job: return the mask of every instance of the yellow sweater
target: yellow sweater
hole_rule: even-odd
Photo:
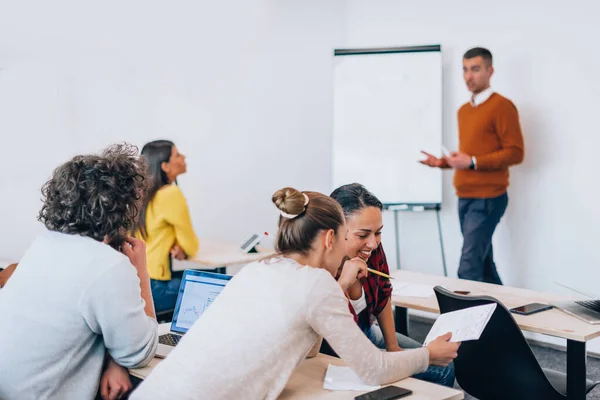
[[[178,244],[188,257],[194,257],[199,250],[199,241],[194,231],[186,199],[177,185],[169,185],[160,189],[149,204],[146,214],[146,229],[148,237],[143,239],[140,233],[136,232],[136,237],[145,241],[146,245],[147,265],[150,278],[157,280],[171,280],[170,257],[170,251],[174,244]]]

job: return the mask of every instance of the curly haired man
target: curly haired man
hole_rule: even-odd
[[[0,399],[93,399],[97,394],[106,353],[107,370],[143,366],[153,358],[157,345],[157,327],[146,264],[144,243],[126,236],[126,232],[133,226],[148,183],[147,166],[133,146],[124,144],[109,147],[100,154],[77,156],[55,169],[51,178],[42,189],[43,205],[38,218],[48,229],[32,243],[1,293],[0,318]],[[107,393],[116,389],[102,379],[104,397],[117,398],[123,393]]]

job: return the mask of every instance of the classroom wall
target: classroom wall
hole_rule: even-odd
[[[444,58],[444,142],[449,149],[457,148],[456,110],[470,98],[462,79],[461,60],[464,50],[479,45],[487,47],[493,52],[496,72],[492,82],[493,88],[514,101],[519,110],[526,144],[525,160],[522,165],[512,168],[509,206],[495,236],[494,251],[498,267],[505,284],[565,294],[570,294],[553,282],[560,282],[600,296],[600,254],[597,249],[600,238],[600,218],[597,158],[600,141],[597,120],[600,103],[597,94],[600,90],[600,54],[595,50],[600,28],[594,18],[600,7],[596,2],[580,0],[567,3],[556,1],[515,1],[489,2],[432,0],[426,2],[349,0],[346,12],[345,45],[349,47],[389,46],[419,44],[441,44]],[[434,213],[400,215],[401,262],[408,269],[437,273],[442,272]],[[444,172],[442,223],[450,276],[455,276],[462,244],[456,208],[457,204],[452,185],[452,172]],[[388,249],[388,257],[395,262],[392,215],[385,218],[384,242]],[[600,348],[596,343],[591,348]]]
[[[519,109],[526,142],[525,163],[511,170],[510,205],[494,239],[497,264],[506,284],[563,293],[554,280],[600,295],[597,242],[600,237],[596,158],[600,142],[595,119],[598,109],[600,57],[594,49],[600,29],[593,19],[600,7],[590,1],[508,1],[485,4],[465,0],[428,2],[335,0],[275,1],[271,0],[207,2],[110,1],[94,4],[62,0],[56,2],[28,1],[14,2],[0,12],[0,136],[2,143],[0,186],[0,259],[18,259],[42,227],[35,219],[40,206],[39,189],[56,165],[77,153],[98,150],[110,142],[126,140],[140,145],[155,138],[171,138],[188,157],[188,173],[180,179],[199,235],[239,241],[254,231],[274,231],[277,214],[269,199],[274,190],[285,185],[326,192],[330,190],[330,142],[332,127],[332,48],[441,43],[444,57],[444,141],[447,148],[456,149],[456,109],[470,97],[462,80],[460,60],[464,51],[475,44],[489,47],[495,55],[496,74],[492,82],[495,89],[513,100]],[[433,273],[442,273],[434,213],[401,214],[401,261],[404,268]],[[455,276],[462,244],[450,171],[444,174],[442,223],[450,276]],[[395,264],[393,217],[385,214],[384,242],[391,265]]]
[[[286,2],[272,0],[236,1],[177,1],[168,3],[151,1],[85,3],[63,0],[54,2],[31,1],[15,2],[0,12],[0,133],[2,140],[0,214],[0,259],[18,259],[42,227],[35,219],[40,206],[40,188],[55,166],[77,153],[99,150],[110,142],[127,140],[140,146],[151,139],[172,138],[187,158],[189,172],[178,180],[190,204],[194,224],[199,235],[238,241],[256,231],[274,231],[278,215],[270,200],[273,192],[284,185],[326,191],[329,185],[330,165],[329,159],[332,124],[331,50],[343,40],[343,2],[314,0]]]

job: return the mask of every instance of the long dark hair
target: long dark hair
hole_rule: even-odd
[[[358,183],[344,185],[339,187],[332,192],[330,196],[340,204],[344,212],[344,215],[347,217],[366,207],[375,207],[383,211],[383,205],[380,200],[362,185]]]
[[[134,232],[139,231],[142,237],[146,240],[147,236],[146,222],[147,208],[160,188],[170,183],[169,182],[167,175],[162,168],[162,163],[170,160],[174,143],[167,140],[158,140],[147,143],[142,149],[141,154],[146,160],[149,166],[151,185],[147,197],[140,211],[139,217],[134,227]]]

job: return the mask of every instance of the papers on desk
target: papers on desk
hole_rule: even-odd
[[[416,297],[427,298],[434,295],[433,286],[429,285],[413,283],[393,283],[393,290],[392,294],[394,295],[412,297]]]
[[[371,386],[366,384],[348,367],[334,366],[336,365],[329,364],[325,375],[323,388],[329,390],[348,391],[346,390],[363,391],[370,391],[379,389],[381,386]]]
[[[424,346],[439,337],[449,332],[453,333],[450,342],[459,342],[471,340],[478,340],[490,319],[496,307],[495,303],[487,305],[472,307],[443,314],[439,316],[425,339]]]

